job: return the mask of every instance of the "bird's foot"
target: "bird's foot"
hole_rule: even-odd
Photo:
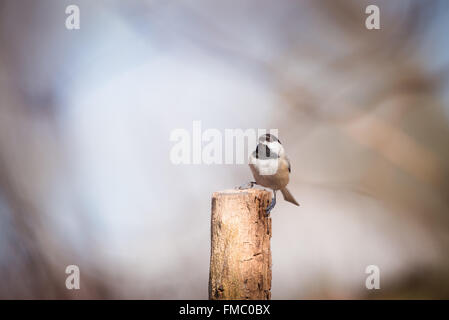
[[[238,187],[236,187],[236,189],[241,190],[253,188],[256,183],[256,182],[251,181]]]
[[[266,216],[268,216],[273,208],[275,207],[276,203],[276,191],[273,191],[273,195],[274,195],[272,200],[268,207],[267,206],[266,212]]]

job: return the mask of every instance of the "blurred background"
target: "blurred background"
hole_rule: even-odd
[[[239,1],[165,0],[96,1],[0,0],[0,298],[85,299],[207,299],[210,244],[210,205],[212,192],[240,185],[252,179],[248,165],[175,165],[170,162],[170,133],[178,127],[191,131],[192,121],[201,120],[203,128],[279,129],[279,138],[288,150],[292,165],[290,189],[302,207],[280,201],[272,213],[273,299],[420,298],[449,298],[449,37],[449,3],[445,1],[310,0],[284,1],[248,0]],[[65,267],[72,264],[81,267],[81,290],[65,289]],[[380,6],[380,30],[365,29],[365,8],[372,3]],[[372,264],[380,266],[380,290],[365,289],[365,267]],[[80,7],[81,30],[67,30],[65,8],[73,3]]]

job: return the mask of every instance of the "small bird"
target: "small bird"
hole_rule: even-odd
[[[252,188],[255,184],[272,189],[273,191],[273,198],[266,210],[266,214],[269,214],[276,204],[276,193],[279,189],[281,191],[285,200],[299,206],[298,203],[286,187],[289,182],[289,175],[291,171],[291,167],[283,146],[277,137],[271,134],[266,134],[259,137],[259,143],[257,146],[255,151],[249,156],[249,165],[255,180],[255,182],[251,182],[249,183]]]

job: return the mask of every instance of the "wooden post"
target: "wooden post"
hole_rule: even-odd
[[[214,193],[212,197],[211,242],[211,251],[209,285],[209,299],[219,300],[224,299],[236,299],[267,300],[271,298],[271,256],[270,241],[272,233],[271,224],[271,218],[265,215],[265,210],[271,199],[271,192],[258,189],[247,189],[245,190],[228,190]]]

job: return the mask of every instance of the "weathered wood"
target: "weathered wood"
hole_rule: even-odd
[[[209,299],[253,299],[263,300],[271,298],[271,254],[270,241],[272,233],[271,228],[271,218],[265,215],[265,210],[271,199],[271,193],[264,190],[252,189],[244,190],[228,190],[214,193],[212,197],[211,242],[211,251],[209,285]]]

